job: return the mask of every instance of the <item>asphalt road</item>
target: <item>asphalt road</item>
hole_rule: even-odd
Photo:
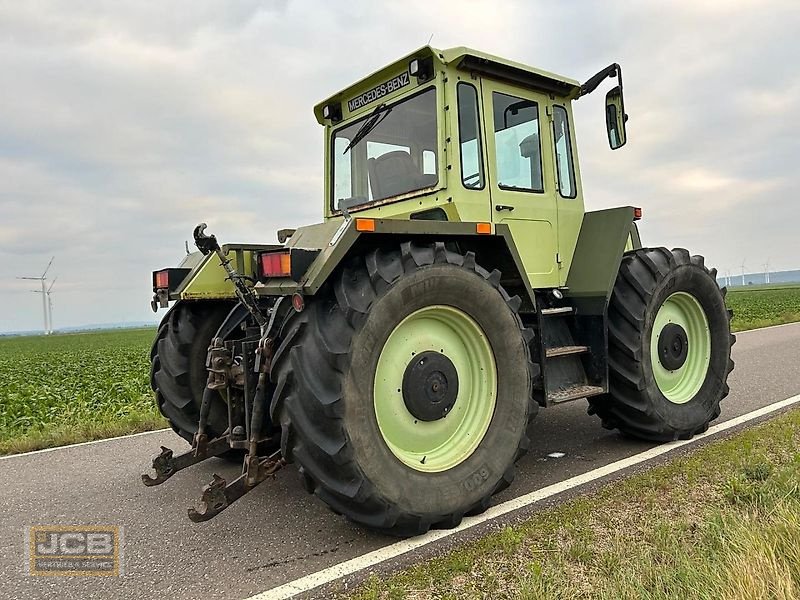
[[[211,521],[193,525],[186,516],[186,508],[196,503],[201,488],[215,471],[231,478],[240,468],[215,460],[190,468],[159,487],[147,488],[139,481],[161,443],[180,451],[189,446],[167,431],[0,460],[0,598],[88,598],[95,597],[244,598],[396,541],[363,530],[332,513],[302,489],[292,468],[283,471]],[[533,442],[531,452],[520,462],[515,485],[495,498],[500,502],[648,449],[651,445],[632,441],[601,428],[597,419],[586,415],[586,401],[579,401],[541,411],[531,430]],[[730,379],[731,394],[723,404],[722,421],[800,393],[800,323],[739,334],[733,353],[737,365]],[[28,575],[28,546],[26,534],[29,525],[90,524],[118,525],[124,528],[124,574],[119,577],[35,577]],[[562,459],[547,458],[553,451],[566,453]]]

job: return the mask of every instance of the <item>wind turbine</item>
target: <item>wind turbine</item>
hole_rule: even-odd
[[[765,279],[765,283],[768,284],[770,283],[769,262],[769,258],[768,258],[764,266],[765,272],[764,271]]]
[[[54,285],[57,279],[57,275],[50,284],[46,292],[48,306],[49,328],[49,334],[53,335],[53,309],[51,292]]]
[[[32,293],[45,294],[47,298],[47,324],[48,330],[44,333],[47,335],[53,335],[53,309],[51,292],[54,285],[58,277],[55,277],[48,288],[44,292],[40,290],[32,290],[31,289]]]
[[[42,298],[43,306],[44,334],[47,335],[50,331],[50,323],[48,307],[48,290],[46,286],[46,275],[55,257],[52,257],[42,275],[38,277],[17,277],[17,279],[26,280],[35,280],[40,281]]]
[[[741,266],[742,287],[743,286],[745,286],[745,260],[747,259],[743,259]]]

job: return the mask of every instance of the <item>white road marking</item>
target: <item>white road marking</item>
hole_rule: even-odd
[[[705,433],[697,435],[692,439],[667,443],[576,476],[507,501],[490,508],[481,515],[465,518],[457,528],[446,530],[435,530],[424,535],[398,542],[310,574],[253,596],[247,600],[280,600],[292,597],[414,550],[542,500],[607,476],[619,471],[648,461],[677,449],[777,411],[800,402],[800,394],[769,405],[710,427]]]
[[[738,331],[732,333],[737,336],[740,334],[745,333],[755,332],[785,327],[790,326],[796,326],[800,325],[800,322],[790,322],[786,323],[763,327],[746,330],[742,330]]]
[[[16,458],[62,450],[77,447],[97,444],[112,441],[136,437],[170,430],[168,427],[162,429],[154,430],[114,437],[95,440],[73,444],[42,449],[23,453],[0,456],[0,461]]]

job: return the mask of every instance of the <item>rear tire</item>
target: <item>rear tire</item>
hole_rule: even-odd
[[[608,311],[608,334],[609,394],[589,399],[589,413],[601,417],[604,428],[617,429],[628,435],[651,441],[669,441],[688,438],[707,429],[710,422],[720,415],[720,401],[728,395],[727,377],[735,366],[729,355],[735,338],[730,332],[731,313],[725,306],[725,289],[720,289],[716,281],[716,272],[706,269],[702,255],[690,256],[686,249],[644,248],[627,253],[622,260]]]
[[[538,372],[530,360],[529,343],[532,336],[518,317],[519,297],[510,298],[499,284],[500,271],[489,273],[475,263],[473,253],[463,255],[446,249],[443,243],[419,246],[408,242],[394,248],[376,250],[350,260],[300,313],[292,315],[281,328],[280,343],[273,358],[272,376],[275,387],[270,416],[281,424],[283,457],[298,463],[305,486],[338,513],[375,530],[401,536],[421,534],[433,527],[456,527],[464,515],[485,511],[493,494],[508,486],[514,477],[515,461],[528,450],[527,425],[539,406],[531,398],[531,380]],[[444,365],[430,377],[444,377],[443,387],[407,388],[405,375],[423,364],[423,352],[434,359],[425,366]],[[424,398],[430,389],[452,393],[452,411],[432,416],[419,413],[439,404],[437,399],[420,408],[407,398]],[[427,315],[433,320],[408,329],[404,324]],[[407,435],[389,433],[396,423],[405,423]],[[490,364],[475,359],[488,346]],[[419,447],[405,445],[406,438],[414,438]],[[438,438],[440,427],[454,432]],[[485,402],[493,402],[495,407],[487,412]],[[433,379],[421,377],[427,387]]]
[[[162,321],[151,350],[151,384],[160,411],[175,432],[190,443],[198,429],[200,407],[207,380],[207,373],[205,362],[208,348],[213,337],[234,305],[226,302],[191,302],[179,301],[171,308]],[[210,438],[222,434],[227,428],[228,423],[226,402],[216,393],[209,413],[208,432]]]

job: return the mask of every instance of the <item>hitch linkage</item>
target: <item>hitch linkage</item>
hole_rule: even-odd
[[[242,474],[229,484],[215,473],[211,482],[204,487],[201,498],[201,510],[189,508],[188,517],[195,522],[207,521],[221,512],[256,486],[273,475],[286,464],[279,451],[265,457],[258,456],[259,444],[267,439],[262,434],[263,425],[267,412],[266,401],[269,369],[272,351],[272,340],[267,336],[260,340],[256,352],[255,369],[259,373],[249,424],[249,437],[245,439],[240,425],[228,430],[225,434],[209,441],[206,426],[214,393],[221,388],[231,389],[231,373],[235,371],[237,363],[226,350],[221,339],[216,338],[209,349],[208,360],[209,377],[201,404],[199,425],[190,450],[176,457],[171,449],[162,446],[160,454],[153,459],[152,466],[157,476],[142,475],[142,482],[148,486],[159,485],[181,470],[235,448],[247,447],[247,453],[244,458]]]
[[[204,522],[214,517],[260,483],[272,476],[286,464],[279,451],[268,457],[258,459],[255,464],[255,468],[251,470],[249,462],[246,471],[228,485],[225,479],[215,473],[211,482],[203,488],[201,499],[202,509],[188,508],[188,517],[194,522]]]
[[[216,336],[208,349],[206,364],[208,378],[201,402],[198,428],[189,451],[177,456],[168,448],[162,446],[161,451],[152,461],[155,477],[143,473],[142,480],[146,486],[159,485],[181,470],[234,449],[247,450],[243,462],[242,474],[229,484],[215,473],[211,482],[203,488],[200,511],[190,507],[187,514],[193,522],[207,521],[217,515],[260,483],[271,477],[286,464],[279,451],[266,456],[259,456],[259,446],[272,439],[262,431],[268,414],[267,395],[274,341],[270,334],[274,326],[283,298],[278,298],[269,310],[269,321],[265,317],[253,292],[244,285],[243,278],[235,272],[214,237],[204,235],[205,223],[196,228],[194,235],[196,244],[204,254],[216,252],[234,284],[241,304],[260,327],[243,340],[234,342]],[[221,435],[209,441],[207,428],[211,405],[218,393],[227,393],[229,428]],[[235,308],[220,328],[217,335],[226,335],[228,320],[234,325],[245,320],[241,312],[235,318]],[[257,382],[252,378],[247,376],[251,373],[258,373]]]
[[[156,478],[146,474],[142,474],[142,481],[147,486],[154,486],[163,483],[177,472],[214,456],[218,456],[231,449],[227,435],[205,443],[194,445],[191,450],[174,458],[172,449],[161,446],[161,453],[153,459],[152,466],[156,473]]]

